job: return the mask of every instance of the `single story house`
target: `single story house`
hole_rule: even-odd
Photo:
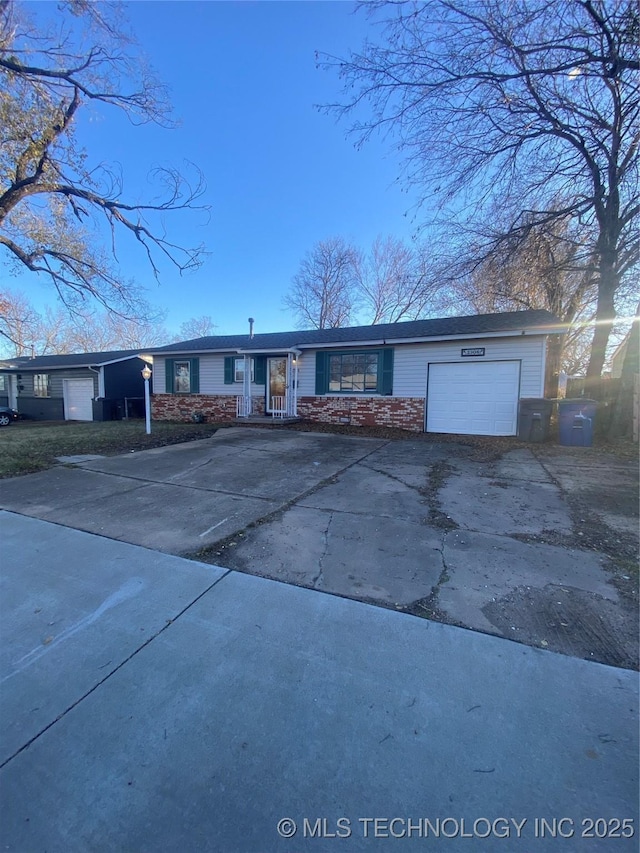
[[[25,417],[38,420],[109,420],[125,416],[133,404],[143,414],[144,383],[141,372],[145,364],[152,362],[152,358],[135,351],[121,351],[28,357],[0,360],[0,405],[9,405]]]
[[[154,349],[154,391],[151,411],[155,420],[190,420],[205,417],[213,422],[266,416],[358,425],[382,425],[415,431],[487,435],[516,435],[519,398],[544,398],[547,336],[563,332],[558,319],[544,309],[523,311],[331,329],[206,337]]]

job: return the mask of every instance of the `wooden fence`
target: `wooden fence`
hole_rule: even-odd
[[[633,437],[636,442],[639,440],[639,424],[640,402],[640,374],[634,374],[633,410]]]
[[[598,400],[595,428],[597,435],[602,438],[608,435],[612,426],[612,422],[615,412],[617,418],[622,418],[622,423],[615,426],[615,434],[625,435],[629,436],[633,434],[634,440],[638,441],[639,429],[640,383],[640,374],[635,374],[632,388],[629,388],[627,400],[623,401],[621,409],[618,397],[622,381],[620,378],[603,377],[596,381],[587,382],[585,378],[568,378],[566,399],[576,399],[581,397]]]

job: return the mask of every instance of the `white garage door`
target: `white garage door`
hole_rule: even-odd
[[[499,362],[481,362],[430,364],[428,379],[427,417],[426,430],[432,432],[478,435],[515,435],[517,431],[520,365],[519,361],[503,361]]]
[[[93,379],[76,379],[74,380],[64,380],[64,395],[65,419],[70,420],[74,420],[93,421],[93,413],[92,400],[94,392]]]

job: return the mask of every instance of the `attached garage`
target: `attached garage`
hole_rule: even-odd
[[[273,333],[215,336],[172,344],[155,351],[154,418],[187,420],[204,415],[214,420],[269,417],[269,396],[284,397],[284,410],[311,422],[387,427],[420,432],[506,436],[517,435],[519,399],[545,397],[545,388],[553,389],[553,375],[547,370],[547,337],[564,333],[564,327],[548,310],[535,310],[385,323],[373,325]],[[276,393],[256,370],[250,384],[244,365],[250,357],[258,363],[268,357],[287,365],[286,381]],[[176,369],[185,363],[197,382],[179,390]]]
[[[517,431],[517,422],[521,364],[519,360],[501,361],[442,363],[430,363],[428,371],[428,386],[426,408],[426,432],[502,436],[515,435]]]
[[[93,421],[93,406],[94,384],[92,379],[65,379],[63,382],[64,402],[65,419],[70,420]]]

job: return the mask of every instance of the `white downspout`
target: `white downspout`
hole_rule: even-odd
[[[100,365],[97,369],[89,365],[89,370],[97,374],[98,378],[98,392],[97,397],[93,397],[95,399],[105,398],[104,368],[104,367]]]

